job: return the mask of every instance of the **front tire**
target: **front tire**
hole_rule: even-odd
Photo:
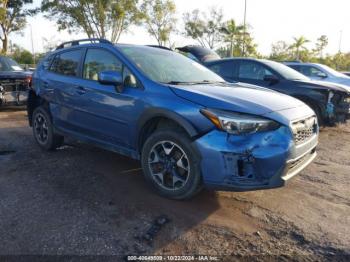
[[[33,134],[36,141],[41,148],[48,151],[53,150],[62,145],[64,140],[64,137],[54,133],[53,125],[49,113],[44,107],[40,106],[35,109],[33,113],[32,120]]]
[[[145,178],[159,195],[172,199],[181,200],[190,198],[200,191],[202,183],[200,168],[200,158],[192,144],[192,142],[184,132],[180,130],[161,129],[154,132],[146,141],[143,146],[141,159],[143,171]]]

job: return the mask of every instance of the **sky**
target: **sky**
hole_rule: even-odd
[[[326,53],[335,54],[340,48],[342,52],[350,52],[350,0],[247,0],[247,22],[250,26],[252,35],[255,41],[258,45],[258,51],[267,56],[271,50],[271,44],[281,40],[291,43],[294,37],[304,36],[312,42],[307,45],[310,49],[314,47],[314,42],[322,35],[327,35],[329,39],[329,45],[326,50]],[[28,19],[28,24],[22,34],[13,34],[9,37],[12,42],[32,51],[31,32],[32,30],[34,53],[42,52],[45,44],[45,39],[57,43],[86,37],[84,33],[74,34],[70,34],[67,32],[59,32],[54,21],[46,20],[41,13],[40,15]],[[178,28],[179,32],[183,30],[182,17],[183,13],[198,9],[205,11],[214,6],[223,9],[225,21],[232,18],[238,23],[243,23],[244,15],[244,4],[245,0],[174,0],[177,8]],[[156,44],[155,39],[148,35],[146,29],[139,27],[131,27],[129,32],[122,35],[119,41],[121,43],[144,44]],[[171,40],[177,46],[182,46],[188,44],[198,44],[196,41],[185,37],[180,34],[171,35]],[[34,0],[33,6],[40,6],[40,0]]]

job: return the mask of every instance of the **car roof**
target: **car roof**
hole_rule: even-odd
[[[303,65],[310,66],[314,65],[318,66],[322,64],[317,63],[305,62],[283,62],[284,64],[289,65]]]
[[[50,55],[75,49],[79,48],[80,47],[84,48],[89,47],[102,47],[100,46],[108,47],[108,46],[113,48],[113,47],[117,49],[120,47],[135,47],[145,49],[158,49],[163,51],[172,52],[174,52],[173,51],[167,48],[161,48],[158,46],[144,45],[140,45],[124,43],[119,43],[115,44],[102,42],[100,43],[83,43],[78,45],[74,45],[65,47],[57,48],[48,53]]]

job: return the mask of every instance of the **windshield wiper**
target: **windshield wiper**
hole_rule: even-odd
[[[205,84],[211,84],[220,83],[224,83],[226,82],[218,81],[214,81],[205,80],[201,81],[192,82],[180,81],[170,81],[163,84],[178,85],[182,84],[186,85],[190,85]]]
[[[171,81],[167,82],[161,82],[164,84],[176,85],[185,84],[194,84],[194,82],[179,81]]]

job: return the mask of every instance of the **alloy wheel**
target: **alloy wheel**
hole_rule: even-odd
[[[190,166],[188,157],[182,148],[177,144],[173,142],[169,141],[162,141],[155,144],[152,148],[149,154],[148,159],[148,164],[153,180],[160,186],[164,189],[169,190],[177,190],[183,188],[187,182],[189,178],[190,170]]]

